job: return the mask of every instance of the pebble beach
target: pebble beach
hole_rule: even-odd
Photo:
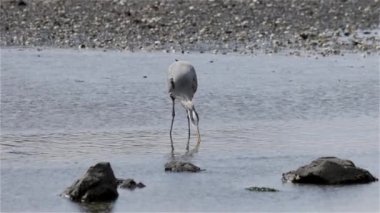
[[[194,52],[227,53],[234,52],[244,54],[259,52],[273,53],[284,50],[301,51],[309,51],[324,54],[340,54],[345,51],[370,53],[380,51],[379,22],[380,0],[344,0],[334,1],[312,0],[308,1],[298,0],[276,0],[272,1],[258,0],[194,0],[190,1],[160,0],[153,1],[141,0],[98,0],[88,1],[66,0],[5,0],[1,2],[0,17],[2,21],[0,25],[1,35],[0,45],[4,47],[35,47],[111,49],[133,51]]]

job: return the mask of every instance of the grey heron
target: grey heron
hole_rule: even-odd
[[[174,120],[175,114],[175,103],[177,99],[185,109],[187,114],[188,128],[188,139],[186,147],[186,150],[189,151],[190,135],[190,121],[196,127],[197,131],[197,143],[194,151],[198,150],[201,140],[199,130],[199,119],[198,114],[196,110],[192,101],[193,97],[197,90],[198,85],[196,73],[194,68],[189,62],[185,61],[177,61],[169,66],[167,82],[168,84],[168,92],[172,101],[172,118],[170,132],[170,137],[171,143],[172,153],[174,152],[174,148],[172,134]]]

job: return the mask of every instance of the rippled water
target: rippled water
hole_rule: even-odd
[[[304,211],[379,211],[379,183],[340,187],[303,186],[281,183],[281,174],[311,161],[319,156],[334,156],[351,159],[358,165],[379,176],[379,65],[378,56],[363,57],[355,54],[322,58],[277,55],[237,56],[233,55],[136,53],[60,50],[52,49],[40,51],[32,50],[2,49],[1,54],[1,211],[94,211],[104,208],[115,212],[140,210],[151,211]],[[170,174],[163,172],[163,166],[169,159],[170,143],[168,134],[171,116],[171,103],[166,91],[166,69],[177,58],[191,61],[197,69],[199,87],[194,101],[200,116],[200,126],[202,142],[200,151],[191,161],[207,170],[198,174]],[[119,190],[120,196],[116,202],[105,206],[81,206],[57,196],[90,166],[99,161],[110,161],[117,177],[131,177],[148,185],[143,190],[129,191]],[[181,106],[177,106],[174,134],[176,150],[179,156],[186,149],[187,123],[184,111]],[[279,189],[280,193],[266,194],[247,192],[244,188],[252,185],[273,187]]]

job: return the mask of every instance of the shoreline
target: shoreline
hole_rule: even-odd
[[[359,55],[364,58],[370,56],[380,56],[380,51],[368,51],[362,52],[350,50],[333,51],[329,50],[306,50],[284,49],[275,52],[266,50],[258,50],[254,52],[249,53],[243,52],[221,52],[201,51],[197,50],[181,51],[151,50],[147,50],[143,49],[134,51],[131,50],[106,48],[68,47],[41,46],[0,46],[0,50],[13,50],[26,51],[26,50],[39,52],[48,51],[69,51],[100,52],[115,52],[129,54],[166,54],[191,55],[196,54],[203,55],[211,55],[238,56],[249,56],[272,55],[292,56],[301,57],[316,57],[317,60],[319,57],[338,56],[343,57],[346,55]]]

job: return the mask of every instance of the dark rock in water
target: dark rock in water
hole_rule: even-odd
[[[189,162],[173,161],[172,161],[165,164],[165,171],[176,172],[197,172],[201,171],[201,169],[193,164]]]
[[[371,173],[364,169],[356,167],[352,161],[348,160],[341,159],[334,157],[322,157],[313,161],[308,165],[303,166],[294,171],[291,171],[283,174],[283,181],[297,183],[320,184],[344,184],[367,183],[379,180],[371,174]]]
[[[126,179],[124,180],[118,180],[119,186],[121,188],[131,189],[132,190],[136,188],[144,188],[145,186],[146,185],[141,182],[138,183],[132,179]]]
[[[117,186],[117,180],[115,177],[112,169],[110,163],[106,162],[102,162],[95,165],[96,166],[91,166],[87,171],[82,178],[78,179],[73,185],[69,187],[65,190],[64,194],[74,201],[83,202],[105,201],[109,201],[114,200],[118,197]]]
[[[273,188],[265,187],[260,187],[252,186],[254,187],[249,187],[245,189],[249,191],[260,192],[278,192],[279,190]]]
[[[141,182],[140,181],[137,185],[136,184],[137,188],[144,188],[146,185]]]

